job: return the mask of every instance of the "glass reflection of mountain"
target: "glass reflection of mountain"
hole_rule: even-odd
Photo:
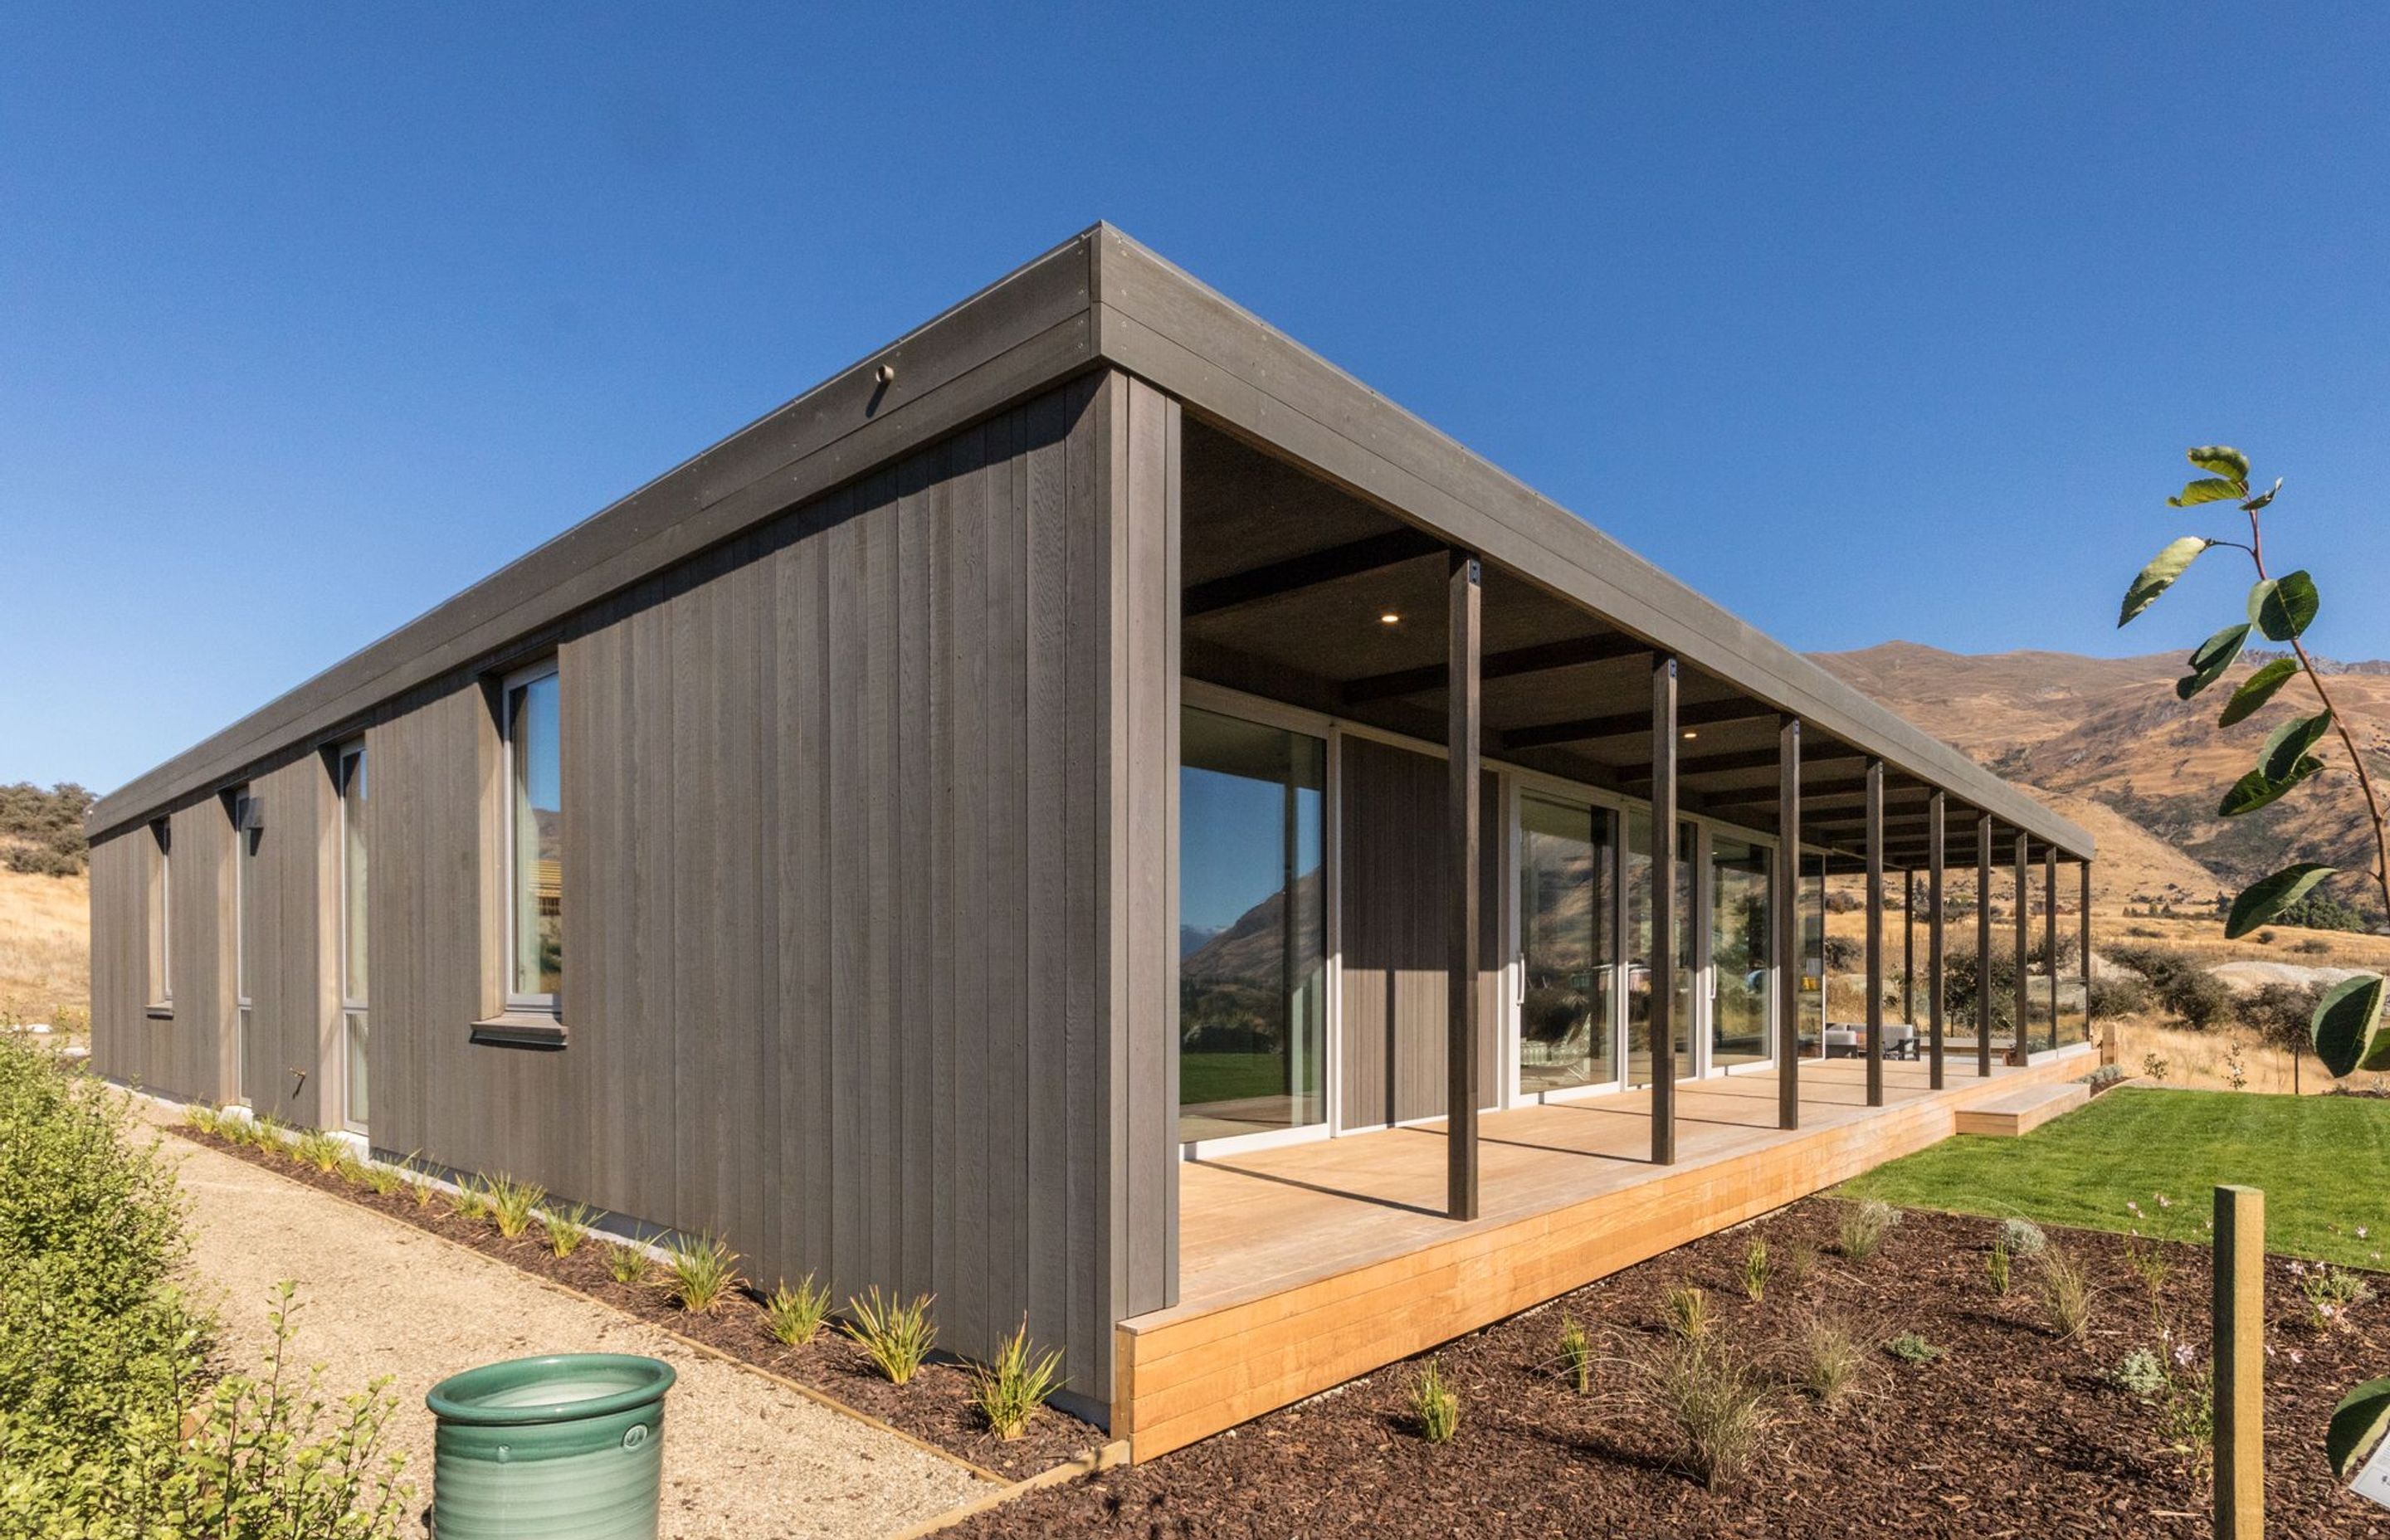
[[[1284,892],[1278,890],[1180,959],[1181,982],[1244,983],[1278,987],[1280,981],[1285,937]],[[1300,979],[1320,965],[1321,932],[1318,869],[1298,877],[1294,890],[1297,907],[1295,976]]]

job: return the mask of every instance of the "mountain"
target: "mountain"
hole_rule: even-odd
[[[2271,653],[2247,654],[2224,678],[2190,702],[2176,699],[2174,685],[2186,667],[2177,653],[2109,660],[2037,650],[1966,656],[1903,641],[1856,651],[1817,655],[1815,660],[1847,682],[2006,776],[2036,789],[2100,837],[2101,857],[2094,876],[2104,898],[2209,898],[2297,859],[2323,859],[2354,875],[2333,879],[2338,897],[2367,903],[2371,845],[2359,788],[2335,737],[2318,751],[2327,768],[2273,806],[2230,820],[2217,815],[2219,797],[2250,767],[2272,728],[2318,709],[2306,680],[2294,680],[2268,706],[2234,728],[2219,728],[2215,720],[2229,692]],[[2319,663],[2335,704],[2355,730],[2378,781],[2390,773],[2390,663]]]

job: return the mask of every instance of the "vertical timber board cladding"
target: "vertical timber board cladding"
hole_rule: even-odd
[[[232,1099],[234,1088],[232,1011],[232,829],[224,802],[211,795],[170,813],[171,892],[168,946],[172,1014],[152,1016],[149,1007],[167,993],[149,978],[149,892],[155,856],[154,836],[146,823],[99,842],[91,853],[92,954],[91,958],[92,1052],[100,1073],[163,1096],[213,1103]]]
[[[1443,759],[1353,734],[1343,738],[1340,830],[1342,845],[1343,1127],[1353,1129],[1440,1116],[1446,1106],[1446,773]],[[1500,1083],[1502,874],[1508,844],[1495,773],[1482,777],[1479,1083],[1481,1102],[1495,1101]]]
[[[814,1273],[841,1297],[872,1287],[936,1294],[943,1343],[981,1354],[1025,1317],[1036,1341],[1063,1348],[1074,1392],[1098,1408],[1109,1398],[1112,1325],[1175,1298],[1175,880],[1177,700],[1176,404],[1124,376],[1081,379],[969,430],[577,616],[554,642],[562,686],[566,1047],[548,1051],[471,1045],[468,1024],[497,1007],[497,724],[486,678],[454,679],[394,703],[370,725],[373,1144],[469,1172],[507,1173],[630,1219],[724,1236],[761,1284]],[[335,895],[301,893],[296,864],[274,866],[279,923]],[[267,849],[280,848],[293,795],[269,788]],[[124,904],[114,880],[96,884],[95,905]],[[315,982],[291,967],[276,1003]]]

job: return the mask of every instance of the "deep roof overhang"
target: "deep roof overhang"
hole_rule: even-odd
[[[2073,857],[2096,853],[2091,834],[1734,616],[1106,225],[1098,224],[279,698],[102,799],[88,818],[95,838],[238,781],[295,750],[329,740],[405,692],[536,646],[577,611],[962,427],[1088,369],[1109,366],[1143,378],[1218,424],[1305,467],[1439,540],[1468,548],[1664,652],[1735,684],[1747,696],[1883,760],[1892,774],[1942,789],[1960,802]]]

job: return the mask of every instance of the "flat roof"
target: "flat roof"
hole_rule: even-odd
[[[1929,785],[2072,857],[2094,855],[2088,832],[1750,625],[1105,224],[1097,224],[197,745],[99,799],[86,823],[95,839],[240,780],[294,749],[329,741],[405,692],[536,644],[578,611],[960,428],[1089,369],[1109,366],[1143,378],[1208,418],[1270,447],[1408,523],[1504,567],[1625,632],[1885,762],[1889,771]]]

